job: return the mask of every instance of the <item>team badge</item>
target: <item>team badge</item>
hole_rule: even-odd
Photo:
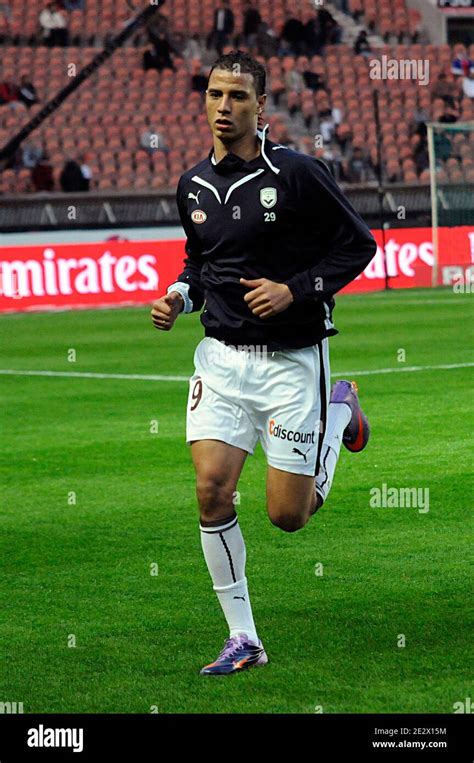
[[[273,187],[267,187],[260,190],[260,201],[263,206],[268,209],[274,207],[277,201],[277,189]]]
[[[202,210],[199,209],[192,212],[191,217],[194,223],[200,224],[204,223],[207,219],[207,214]]]

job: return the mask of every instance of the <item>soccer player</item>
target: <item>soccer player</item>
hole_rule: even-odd
[[[245,53],[237,51],[219,57],[211,70],[206,95],[207,115],[214,142],[207,158],[183,174],[177,188],[177,205],[186,237],[184,270],[164,296],[153,303],[152,322],[157,329],[169,331],[179,314],[200,310],[205,336],[196,349],[188,399],[186,441],[190,444],[196,479],[202,549],[213,584],[229,628],[229,637],[217,659],[201,669],[202,674],[229,674],[269,661],[254,624],[246,576],[246,550],[235,509],[235,493],[244,462],[260,440],[267,459],[266,492],[270,522],[288,533],[302,528],[328,497],[342,442],[350,451],[362,451],[369,437],[369,423],[359,404],[356,383],[337,381],[330,392],[328,337],[337,333],[332,320],[333,295],[360,274],[376,253],[376,244],[366,225],[344,196],[323,162],[273,143],[258,126],[265,103],[265,67]]]

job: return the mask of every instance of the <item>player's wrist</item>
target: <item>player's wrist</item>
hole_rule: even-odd
[[[294,300],[294,296],[289,286],[285,283],[281,285],[284,287],[284,291],[286,295],[287,298],[289,298],[289,304],[291,304]]]
[[[193,303],[189,296],[189,284],[177,281],[169,286],[168,285],[167,292],[168,295],[173,294],[177,294],[181,297],[183,305],[180,302],[180,312],[189,313],[193,311]]]
[[[184,310],[185,302],[183,297],[180,292],[174,291],[172,291],[168,294],[172,297],[176,299],[176,297],[178,298],[179,310],[180,314]]]

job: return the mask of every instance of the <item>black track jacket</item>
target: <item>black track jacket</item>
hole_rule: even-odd
[[[311,346],[323,338],[338,333],[332,321],[333,295],[363,271],[375,254],[377,245],[367,226],[340,190],[323,162],[266,139],[267,126],[256,134],[261,142],[261,154],[249,163],[230,152],[217,164],[211,149],[207,158],[182,175],[177,187],[177,203],[182,224],[187,237],[185,266],[176,283],[168,287],[168,291],[179,291],[185,300],[184,312],[198,311],[205,305],[201,318],[206,334],[234,345],[265,345],[270,351]],[[238,282],[241,277],[248,279],[264,278],[287,284],[295,300],[285,311],[263,320],[254,315],[243,298],[249,289]]]

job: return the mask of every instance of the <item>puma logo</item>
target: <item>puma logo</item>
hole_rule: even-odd
[[[234,596],[233,599],[240,599],[244,601],[245,601],[245,596]]]
[[[199,190],[196,195],[191,192],[188,193],[188,199],[194,199],[198,205],[199,203],[199,195],[201,192],[201,190]]]
[[[293,448],[292,453],[296,453],[300,455],[304,458],[305,463],[307,463],[307,459],[306,456],[310,449],[309,449],[304,453],[303,453],[297,448]]]

